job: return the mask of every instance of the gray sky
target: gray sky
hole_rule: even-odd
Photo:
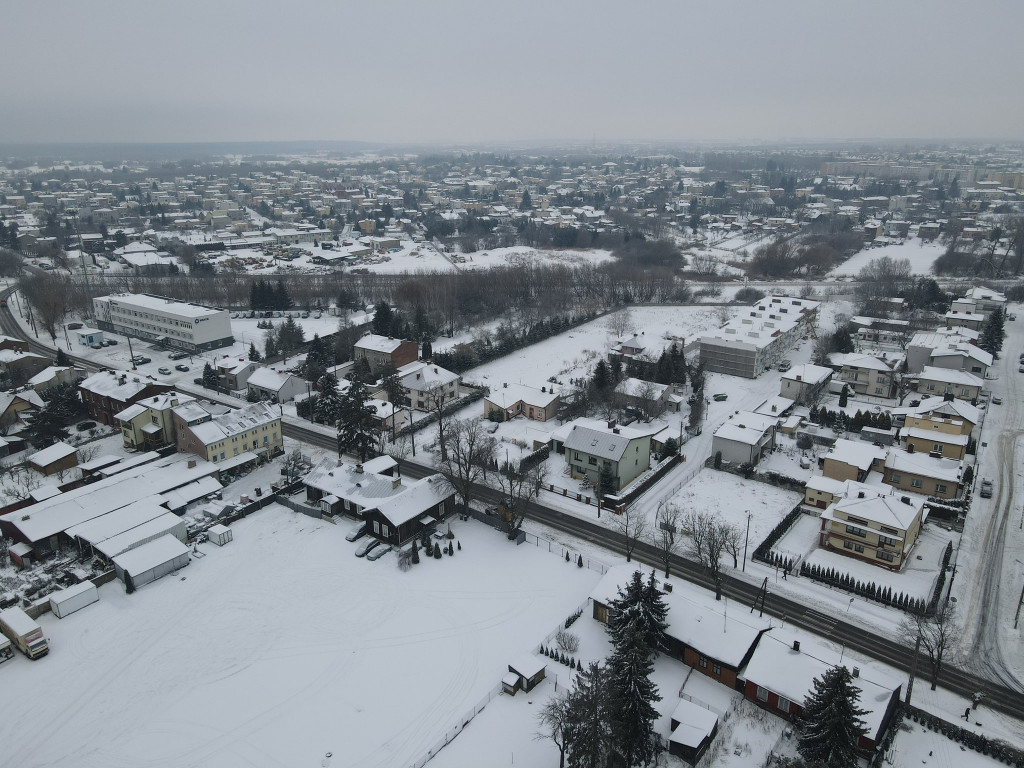
[[[1024,2],[1017,0],[795,2],[791,0],[683,2],[522,0],[449,2],[260,0],[39,2],[12,0],[1,10],[4,76],[0,77],[0,141],[99,141],[359,140],[393,142],[487,142],[549,140],[773,140],[785,138],[1024,138]]]

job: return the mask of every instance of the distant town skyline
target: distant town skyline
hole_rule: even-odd
[[[803,139],[1024,139],[1024,64],[1014,40],[1024,25],[1024,3],[1001,0],[890,3],[873,0],[840,6],[792,0],[769,3],[692,2],[667,4],[490,2],[349,4],[249,2],[126,4],[102,0],[86,4],[19,4],[6,9],[8,75],[0,84],[0,142],[206,142],[311,140],[438,144],[577,142],[796,141]]]

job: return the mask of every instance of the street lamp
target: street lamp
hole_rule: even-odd
[[[745,572],[745,566],[747,559],[747,552],[749,536],[749,530],[751,515],[750,511],[747,511],[747,520],[745,537],[744,548],[743,564],[742,571]]]

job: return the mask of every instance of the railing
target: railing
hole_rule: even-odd
[[[564,559],[567,554],[571,555],[569,561],[578,565],[579,558],[583,555],[576,551],[576,557],[571,556],[573,551],[562,545],[531,533],[521,531],[520,533],[526,543],[530,543],[539,548],[547,548],[547,551],[555,554]],[[605,564],[583,557],[584,567],[597,572],[603,575],[609,568]]]
[[[456,737],[476,716],[481,713],[489,702],[502,693],[502,685],[499,683],[493,688],[471,709],[461,718],[456,725],[446,731],[443,737],[430,748],[421,758],[410,764],[410,768],[421,768],[425,765]]]

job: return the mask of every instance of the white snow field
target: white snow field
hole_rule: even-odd
[[[452,523],[463,550],[400,572],[392,553],[373,563],[353,556],[356,545],[343,538],[355,522],[331,525],[274,505],[232,526],[235,541],[223,548],[204,544],[189,566],[127,596],[118,581],[100,588],[100,602],[61,621],[46,613],[39,620],[52,645],[50,655],[32,663],[20,654],[2,667],[4,691],[33,691],[8,709],[0,724],[5,766],[175,766],[319,766],[331,751],[330,766],[410,766],[498,684],[510,661],[530,651],[586,598],[601,576],[538,548],[512,545],[500,533],[475,522]]]
[[[828,275],[833,276],[856,276],[872,260],[883,257],[889,257],[895,260],[907,259],[910,261],[912,273],[916,275],[932,275],[932,264],[946,249],[944,245],[937,242],[928,242],[917,239],[911,239],[902,244],[866,248],[857,253],[841,265],[833,269]]]

